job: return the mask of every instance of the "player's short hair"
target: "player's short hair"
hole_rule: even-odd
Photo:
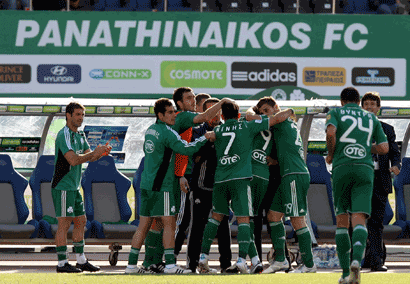
[[[221,101],[217,98],[209,98],[205,100],[203,105],[203,109],[204,111],[208,109],[209,106],[208,105],[212,103],[217,103]]]
[[[167,98],[161,98],[157,100],[154,105],[154,112],[158,120],[158,114],[160,113],[165,114],[166,110],[166,107],[171,106],[173,106],[172,101]]]
[[[381,99],[379,93],[374,91],[370,91],[372,92],[366,92],[364,96],[362,97],[361,102],[362,107],[365,101],[369,100],[372,101],[376,101],[378,107],[382,106],[381,105]]]
[[[277,103],[276,103],[275,99],[269,96],[268,98],[267,96],[260,99],[259,100],[257,104],[253,109],[254,110],[256,114],[261,114],[259,109],[265,104],[267,104],[273,108],[275,107]],[[255,109],[256,106],[257,112]]]
[[[211,98],[211,96],[209,94],[205,93],[200,93],[195,96],[196,103],[197,105],[204,100]]]
[[[178,110],[179,108],[179,107],[177,103],[178,101],[182,101],[183,99],[183,94],[187,92],[193,92],[192,88],[188,87],[179,87],[181,88],[174,89],[173,98],[173,100]]]
[[[85,111],[85,107],[81,104],[77,102],[70,102],[66,107],[66,114],[74,115],[73,114],[76,109],[81,109]]]
[[[239,113],[239,105],[234,101],[232,102],[224,102],[221,107],[222,111],[222,114],[224,118],[224,120],[233,119],[238,119]]]
[[[348,87],[343,89],[340,96],[341,100],[341,101],[348,102],[352,102],[359,103],[360,101],[360,95],[357,89],[353,87]]]

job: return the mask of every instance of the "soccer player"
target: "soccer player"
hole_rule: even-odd
[[[252,200],[250,182],[252,175],[251,161],[252,145],[254,137],[262,131],[267,130],[272,126],[285,120],[293,114],[293,110],[289,109],[279,113],[273,117],[256,120],[250,122],[244,121],[239,122],[239,107],[234,101],[222,104],[222,117],[226,122],[222,125],[215,127],[215,147],[218,159],[216,172],[214,189],[212,198],[213,202],[213,213],[206,226],[202,243],[202,251],[199,262],[199,269],[201,273],[209,273],[210,269],[208,264],[210,247],[216,234],[219,225],[224,215],[229,215],[229,205],[230,201],[238,222],[238,232],[239,254],[238,260],[234,265],[242,273],[248,273],[248,269],[246,263],[246,257],[249,251],[250,237],[249,216],[253,216]]]
[[[164,230],[163,240],[166,265],[164,271],[166,273],[180,274],[191,273],[190,269],[183,269],[176,265],[176,261],[174,253],[175,237],[175,217],[178,201],[175,193],[176,183],[174,176],[174,165],[172,160],[170,164],[173,151],[187,155],[191,155],[197,151],[205,144],[206,140],[204,135],[192,143],[188,143],[181,138],[170,126],[175,125],[176,113],[171,101],[163,98],[156,101],[154,109],[157,118],[156,122],[148,128],[145,134],[144,149],[145,158],[144,165],[144,169],[141,179],[141,196],[140,223],[136,232],[133,237],[131,250],[129,256],[129,261],[125,273],[147,273],[146,269],[141,268],[137,266],[139,252],[153,221],[154,217],[160,217]]]
[[[66,106],[66,126],[58,132],[55,143],[55,167],[52,182],[52,194],[57,220],[58,218],[58,228],[55,238],[58,261],[57,272],[76,273],[84,271],[88,271],[92,272],[100,270],[100,268],[89,263],[84,254],[84,230],[86,223],[86,219],[83,200],[79,190],[82,164],[88,162],[93,162],[100,158],[103,154],[111,152],[111,147],[107,146],[99,146],[93,151],[90,150],[88,143],[83,132],[77,130],[81,126],[84,119],[85,109],[80,103],[72,102]],[[74,249],[76,253],[77,259],[76,267],[69,264],[67,254],[67,233],[72,222],[74,223],[73,238]]]
[[[350,283],[360,283],[360,266],[366,245],[368,234],[365,223],[371,212],[371,204],[374,175],[374,166],[371,153],[376,153],[382,155],[387,153],[389,149],[386,136],[378,119],[374,114],[360,108],[360,96],[358,91],[351,86],[342,90],[341,95],[341,108],[331,109],[326,118],[326,138],[328,153],[325,161],[329,164],[333,163],[332,172],[332,178],[333,198],[337,224],[337,228],[335,237],[340,264],[343,270],[342,276],[339,280],[339,284]],[[351,223],[353,228],[352,239],[352,245],[348,229]],[[352,260],[350,263],[350,252],[353,248]]]
[[[196,113],[196,98],[192,89],[188,87],[181,87],[174,90],[173,100],[177,108],[177,115],[175,123],[172,127],[178,132],[185,141],[190,142],[192,138],[192,127],[213,119],[220,110],[221,104],[226,100],[230,100],[226,98],[211,107],[204,112],[200,113]],[[176,194],[180,194],[180,204],[178,203],[179,212],[177,221],[175,249],[175,254],[178,255],[185,239],[185,232],[188,228],[190,217],[190,212],[185,212],[186,207],[188,210],[191,206],[185,206],[189,201],[189,193],[188,192],[190,188],[189,183],[191,178],[192,166],[192,159],[185,155],[177,154],[175,156],[175,175],[178,179],[181,192],[176,191]],[[200,97],[206,97],[204,94]]]
[[[295,270],[289,272],[302,273],[309,273],[316,272],[317,269],[313,262],[312,247],[312,242],[305,218],[307,211],[307,194],[310,184],[310,176],[305,162],[301,138],[298,132],[296,123],[291,117],[283,122],[272,126],[276,146],[281,176],[281,183],[275,194],[269,211],[267,216],[271,229],[271,236],[276,253],[276,257],[269,267],[261,273],[274,273],[277,271],[289,269],[289,263],[285,256],[285,249],[286,235],[284,225],[282,220],[284,216],[290,217],[292,225],[296,232],[299,242],[299,246],[304,264],[299,267]],[[265,98],[266,102],[259,107],[259,111],[264,114],[277,113],[281,110],[273,98]]]
[[[194,155],[195,161],[192,174],[191,187],[192,200],[191,205],[191,213],[187,241],[187,265],[192,271],[196,271],[198,264],[204,230],[208,219],[212,209],[212,194],[214,186],[214,179],[217,162],[216,153],[214,143],[209,142]],[[219,260],[222,274],[231,266],[232,253],[231,248],[231,236],[229,220],[229,216],[224,216],[218,229],[217,235],[218,239],[218,248],[220,255]],[[208,131],[213,131],[214,127],[221,124],[219,113],[215,118],[210,121],[206,122],[200,126],[193,128],[193,137],[199,137]],[[219,102],[218,98],[208,98],[203,104],[203,111]],[[216,270],[211,269],[211,273],[216,273]]]

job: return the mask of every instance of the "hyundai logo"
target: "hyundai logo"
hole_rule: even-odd
[[[67,72],[67,68],[63,66],[55,66],[50,69],[50,70],[53,75],[60,76],[65,75]]]

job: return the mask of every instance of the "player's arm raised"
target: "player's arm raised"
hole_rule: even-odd
[[[223,99],[211,107],[206,110],[205,112],[201,113],[194,117],[193,122],[196,124],[201,123],[212,120],[217,114],[220,110],[223,103],[225,102],[232,101],[231,99],[227,98],[223,98]]]
[[[288,118],[294,115],[294,110],[290,108],[285,110],[284,110],[277,113],[274,116],[269,118],[269,126],[272,126],[280,123],[284,121]]]

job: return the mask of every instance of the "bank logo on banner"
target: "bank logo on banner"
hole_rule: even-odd
[[[297,86],[297,65],[294,63],[272,63],[240,62],[232,62],[231,84],[233,88],[254,88],[261,89],[287,85],[293,86]]]
[[[307,86],[344,86],[346,83],[346,72],[345,68],[339,67],[305,67],[303,70],[303,84]]]
[[[395,83],[395,70],[392,68],[388,68],[366,67],[355,67],[352,71],[352,84],[356,86],[393,86]]]
[[[149,79],[153,76],[151,70],[145,69],[94,69],[89,72],[89,76],[94,79],[98,80],[105,79],[129,79],[133,80],[142,79]]]
[[[226,87],[227,67],[225,62],[192,61],[163,61],[161,64],[161,86],[167,88],[174,88],[182,86],[189,86],[193,88],[217,88],[221,89]]]
[[[27,64],[0,64],[0,84],[5,83],[29,83],[31,80],[31,66]]]
[[[67,64],[63,65],[51,64],[40,64],[37,68],[37,81],[42,84],[77,84],[81,82],[81,66],[76,64]]]

